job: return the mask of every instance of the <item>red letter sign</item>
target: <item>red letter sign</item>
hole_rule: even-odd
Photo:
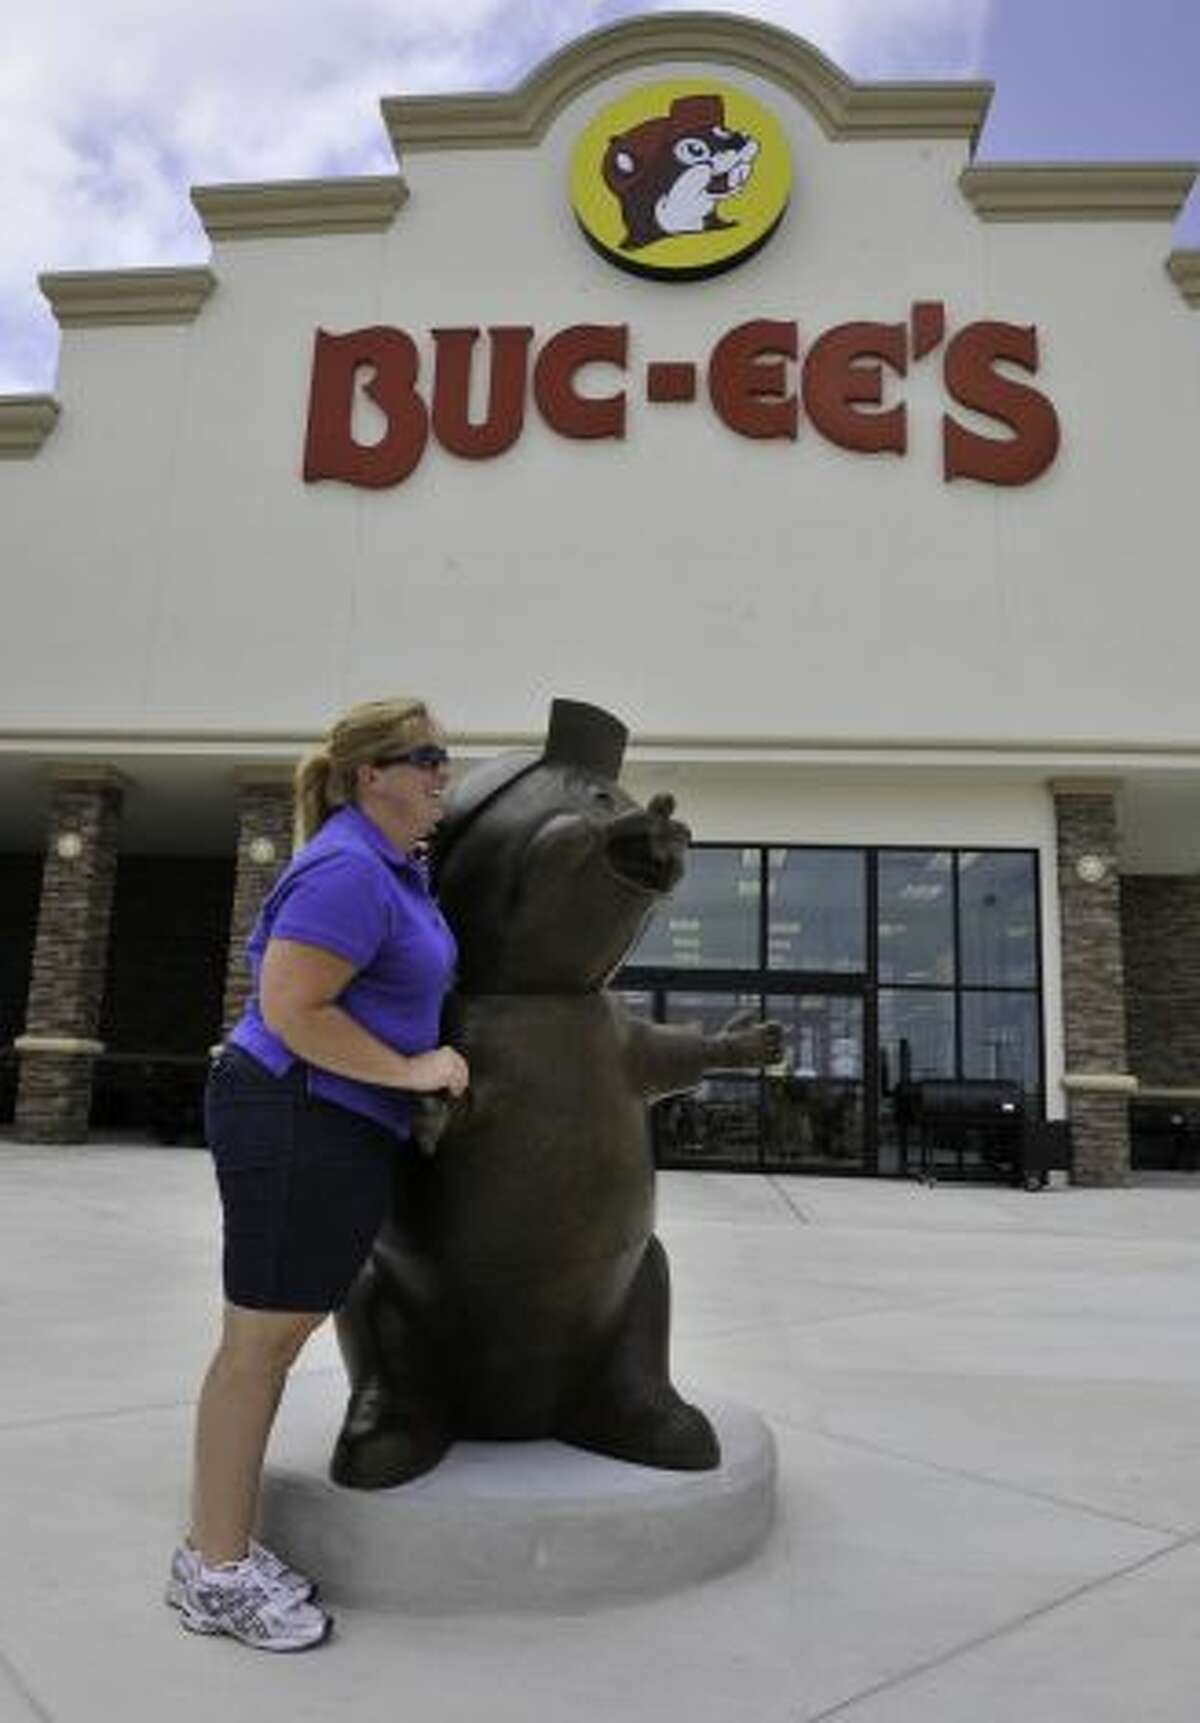
[[[730,330],[715,347],[709,365],[709,391],[714,408],[727,426],[742,435],[754,439],[796,438],[799,406],[794,393],[788,393],[785,360],[797,358],[797,326],[793,323],[758,319]]]
[[[565,436],[576,439],[625,438],[626,400],[624,393],[593,399],[579,394],[574,387],[575,374],[589,363],[608,363],[625,370],[628,356],[628,327],[624,325],[581,325],[568,328],[551,338],[542,349],[534,369],[534,392],[539,410],[550,427]]]
[[[487,415],[482,424],[472,425],[469,414],[472,353],[480,332],[478,328],[435,329],[436,356],[433,395],[433,427],[440,444],[454,454],[471,459],[491,458],[507,450],[519,437],[524,421],[528,347],[534,331],[529,327],[496,327],[491,329],[492,357]]]
[[[907,371],[907,330],[904,324],[853,322],[833,328],[819,338],[810,351],[804,367],[803,392],[805,408],[814,425],[827,439],[849,450],[872,453],[886,451],[904,454],[907,447],[906,408],[901,404],[881,412],[861,412],[856,403],[881,404],[883,395],[881,360],[885,361],[902,377]]]
[[[319,329],[316,335],[304,467],[305,482],[332,478],[366,488],[384,488],[404,480],[418,465],[428,436],[428,412],[416,389],[419,354],[414,342],[400,330],[379,325],[335,337]],[[382,440],[366,446],[354,441],[352,425],[357,373],[367,367],[374,372],[364,391],[385,414],[388,425]]]
[[[947,414],[943,418],[944,475],[947,480],[967,477],[999,485],[1021,485],[1035,479],[1053,462],[1059,446],[1061,428],[1054,407],[1042,393],[996,374],[991,366],[998,360],[1007,360],[1034,374],[1039,367],[1036,328],[982,320],[966,327],[950,342],[945,359],[945,381],[950,394],[962,405],[1002,421],[1017,434],[1009,439],[986,438],[966,429]]]

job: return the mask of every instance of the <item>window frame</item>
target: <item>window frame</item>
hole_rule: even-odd
[[[863,998],[863,1089],[864,1143],[862,1175],[878,1176],[882,1103],[886,1100],[880,1086],[879,1001],[880,991],[953,993],[954,1074],[962,1080],[964,994],[1016,994],[1033,997],[1037,1035],[1037,1085],[1026,1096],[1031,1114],[1045,1117],[1046,1033],[1044,971],[1044,918],[1040,854],[1036,846],[943,843],[874,845],[844,843],[801,844],[769,840],[698,842],[695,850],[758,850],[760,890],[758,896],[758,967],[643,965],[626,961],[611,979],[614,991],[649,993],[654,1020],[664,1022],[667,994],[685,992],[732,996],[740,994],[758,997],[760,1011],[769,995],[832,994]],[[777,968],[769,964],[770,853],[781,850],[858,852],[864,860],[864,968],[858,971]],[[952,975],[947,982],[880,982],[879,887],[880,858],[890,853],[949,855],[952,899]],[[1018,855],[1028,859],[1033,905],[1034,978],[1032,985],[968,985],[963,978],[961,859],[963,855]],[[729,1162],[663,1161],[663,1165],[747,1169],[744,1159]],[[761,1139],[756,1171],[786,1170],[769,1161]],[[759,1077],[760,1119],[763,1115],[763,1079]]]

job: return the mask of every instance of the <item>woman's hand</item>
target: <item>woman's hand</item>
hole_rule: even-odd
[[[408,1072],[406,1087],[418,1093],[432,1093],[447,1091],[456,1099],[465,1092],[469,1084],[469,1070],[466,1062],[456,1050],[446,1044],[426,1053],[407,1056]]]

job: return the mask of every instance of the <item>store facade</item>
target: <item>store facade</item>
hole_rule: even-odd
[[[697,839],[688,880],[618,978],[635,1008],[674,1018],[766,1009],[788,1028],[785,1067],[741,1084],[719,1076],[658,1120],[666,1160],[901,1175],[917,1165],[904,1096],[925,1082],[1016,1092],[1028,1117],[1070,1121],[1078,1181],[1123,1182],[1141,1106],[1187,1120],[1200,1092],[1200,734],[1188,643],[1200,634],[1193,476],[1200,425],[1200,253],[1170,249],[1170,227],[1195,177],[1191,165],[999,166],[972,161],[990,91],[976,84],[855,85],[802,41],[752,21],[674,14],[624,23],[575,43],[507,95],[385,100],[384,116],[404,171],[380,178],[197,189],[192,198],[213,245],[208,267],[46,276],[42,285],[64,332],[56,395],[0,401],[0,521],[11,575],[0,687],[1,865],[6,933],[1,1002],[15,1130],[33,1140],[79,1140],[121,1080],[194,1068],[241,998],[240,941],[288,846],[286,773],[299,750],[350,701],[413,686],[434,700],[466,761],[536,740],[552,694],[596,701],[630,723],[629,787],[672,792]]]

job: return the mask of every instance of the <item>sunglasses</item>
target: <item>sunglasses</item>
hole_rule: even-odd
[[[411,749],[377,758],[373,763],[376,768],[383,768],[396,764],[405,764],[424,770],[435,770],[447,764],[450,756],[447,749],[437,744],[428,743],[419,745]]]

